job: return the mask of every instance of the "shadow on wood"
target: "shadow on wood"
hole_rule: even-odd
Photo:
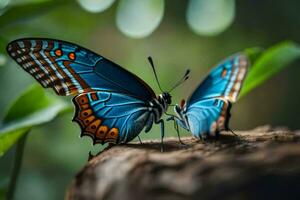
[[[229,133],[223,133],[218,140],[210,139],[202,142],[190,137],[183,138],[184,146],[179,143],[177,138],[167,138],[164,144],[165,152],[160,153],[160,143],[156,141],[147,141],[142,144],[131,144],[114,146],[106,149],[87,163],[74,179],[67,192],[66,199],[71,200],[79,200],[83,199],[94,200],[136,200],[169,199],[173,200],[190,199],[258,199],[300,199],[300,133],[289,131],[283,128],[272,129],[268,126],[263,126],[250,131],[243,131],[237,132],[238,138]]]

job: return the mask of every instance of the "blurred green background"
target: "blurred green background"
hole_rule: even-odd
[[[153,74],[146,58],[150,55],[154,58],[159,78],[163,87],[167,89],[182,76],[186,68],[193,70],[190,79],[172,93],[173,102],[178,102],[183,98],[187,98],[208,72],[211,67],[227,56],[249,47],[262,47],[266,48],[287,39],[300,43],[300,4],[299,0],[282,1],[260,0],[239,1],[229,0],[218,0],[222,4],[213,6],[205,4],[205,0],[194,0],[188,1],[174,0],[170,1],[155,0],[153,4],[143,5],[138,0],[80,0],[76,1],[66,0],[0,0],[0,90],[1,94],[0,109],[0,117],[2,118],[10,102],[35,81],[32,77],[25,72],[3,53],[6,43],[17,38],[28,37],[44,37],[65,40],[79,44],[88,48],[114,61],[144,79],[155,91],[159,93]],[[25,150],[24,161],[17,189],[16,199],[46,200],[63,199],[65,190],[72,178],[86,163],[89,151],[97,152],[102,148],[99,144],[93,147],[90,138],[79,138],[80,130],[78,125],[71,122],[73,113],[62,114],[52,122],[34,129],[29,136]],[[298,61],[241,99],[233,106],[230,127],[235,130],[244,130],[254,128],[259,125],[270,124],[274,126],[286,126],[292,129],[300,129],[300,98],[299,94],[300,88],[300,62]],[[14,152],[11,150],[0,159],[0,188],[8,183]],[[141,134],[142,139],[159,138],[159,126],[154,126],[150,132]],[[166,126],[166,136],[176,136],[171,123]],[[71,104],[69,97],[59,97],[67,101]],[[183,135],[189,134],[181,129]]]

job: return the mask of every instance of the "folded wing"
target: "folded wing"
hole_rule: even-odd
[[[214,99],[210,98],[212,99],[207,99],[194,104],[188,108],[186,115],[188,120],[190,131],[194,136],[198,138],[202,136],[203,136],[204,133],[210,134],[214,134],[222,130],[226,129],[227,123],[226,125],[226,121],[228,118],[228,113],[227,111],[230,105],[229,106],[228,102],[220,99]]]
[[[205,79],[197,88],[191,96],[187,102],[188,106],[204,99],[211,98],[216,98],[218,97],[223,98],[231,102],[235,102],[242,86],[242,84],[247,72],[249,62],[247,57],[243,54],[239,54],[230,57],[219,64],[215,67]]]
[[[228,128],[231,104],[236,101],[248,69],[248,60],[246,56],[242,54],[238,54],[228,58],[215,67],[200,85],[196,89],[187,102],[186,107],[186,115],[190,130],[194,136],[199,137],[205,133],[208,134],[215,134],[220,131]]]

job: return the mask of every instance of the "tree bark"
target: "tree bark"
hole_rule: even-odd
[[[235,136],[230,133],[223,133],[218,140],[212,139],[201,141],[191,137],[182,138],[185,145],[181,145],[176,138],[167,138],[164,143],[164,152],[160,152],[160,141],[146,141],[142,144],[136,143],[109,147],[90,160],[86,165],[76,176],[69,187],[66,196],[67,200],[124,200],[157,199],[161,200],[168,199],[174,200],[189,199],[220,199],[224,200],[231,199],[300,199],[300,131],[292,132],[284,128],[277,128],[273,129],[269,126],[264,126],[248,131],[237,131]]]

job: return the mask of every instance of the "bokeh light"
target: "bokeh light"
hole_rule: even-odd
[[[231,25],[234,19],[235,13],[235,0],[190,0],[187,11],[187,21],[192,30],[199,35],[210,36],[218,35]]]
[[[6,57],[2,54],[0,54],[0,66],[1,66],[5,65],[6,61]]]
[[[1,0],[0,3],[0,10],[4,8],[9,4],[10,0]]]
[[[101,12],[107,9],[113,4],[115,0],[77,0],[80,5],[87,11],[94,13]]]
[[[121,0],[118,6],[116,20],[118,28],[126,35],[130,37],[136,38],[140,38],[148,36],[158,27],[163,17],[164,11],[164,0],[153,0],[149,1],[133,0]]]

